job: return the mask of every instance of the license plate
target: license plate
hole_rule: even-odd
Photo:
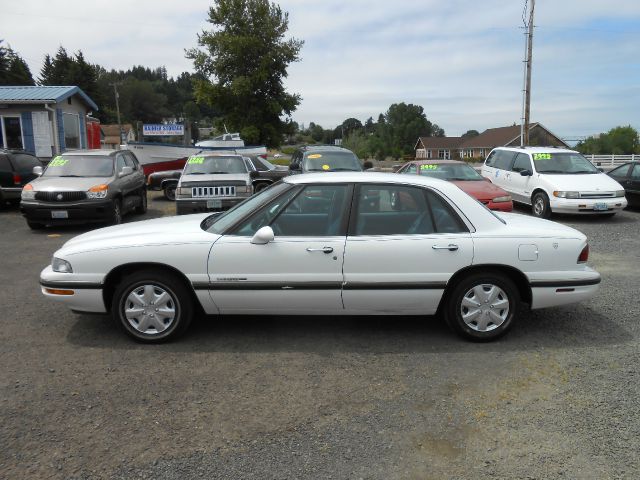
[[[53,210],[52,212],[51,210],[51,218],[56,219],[67,219],[68,217],[68,211],[57,210]]]
[[[594,210],[599,211],[608,210],[608,207],[606,203],[595,203],[593,207]]]
[[[218,209],[222,207],[222,201],[218,199],[213,199],[211,200],[207,200],[207,208],[214,209]]]

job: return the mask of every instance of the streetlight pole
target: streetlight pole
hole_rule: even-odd
[[[121,144],[124,143],[123,138],[123,131],[121,123],[120,111],[119,106],[119,95],[117,89],[117,81],[112,84],[114,88],[114,93],[116,105],[117,117],[117,121],[119,129],[119,133],[120,141]]]
[[[534,23],[534,18],[535,0],[530,0],[529,20],[527,24],[526,41],[525,83],[524,89],[523,116],[521,127],[521,146],[527,146],[529,142],[530,105],[531,97],[531,80],[532,58],[532,47]]]

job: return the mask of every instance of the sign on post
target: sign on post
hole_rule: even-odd
[[[184,136],[184,124],[143,124],[143,136]]]

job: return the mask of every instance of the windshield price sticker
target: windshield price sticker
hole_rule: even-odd
[[[67,162],[68,164],[68,160],[63,158],[60,156],[56,156],[54,159],[49,162],[48,166],[55,167],[60,166],[64,166]]]
[[[422,164],[420,167],[421,170],[436,170],[438,169],[438,165],[432,164]]]
[[[189,164],[203,164],[204,162],[204,157],[202,156],[193,156],[195,157],[190,157],[188,161]]]
[[[321,157],[323,156],[320,154],[311,154],[310,156],[309,154],[307,158],[312,159],[322,158]]]
[[[326,164],[324,164],[323,166],[322,164],[322,169],[326,171],[329,170],[330,170],[330,166]]]
[[[551,160],[552,158],[552,154],[548,153],[534,153],[533,155],[533,159],[536,160]]]

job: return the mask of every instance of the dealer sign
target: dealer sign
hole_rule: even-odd
[[[143,124],[143,136],[180,136],[184,135],[184,125],[180,124]]]

